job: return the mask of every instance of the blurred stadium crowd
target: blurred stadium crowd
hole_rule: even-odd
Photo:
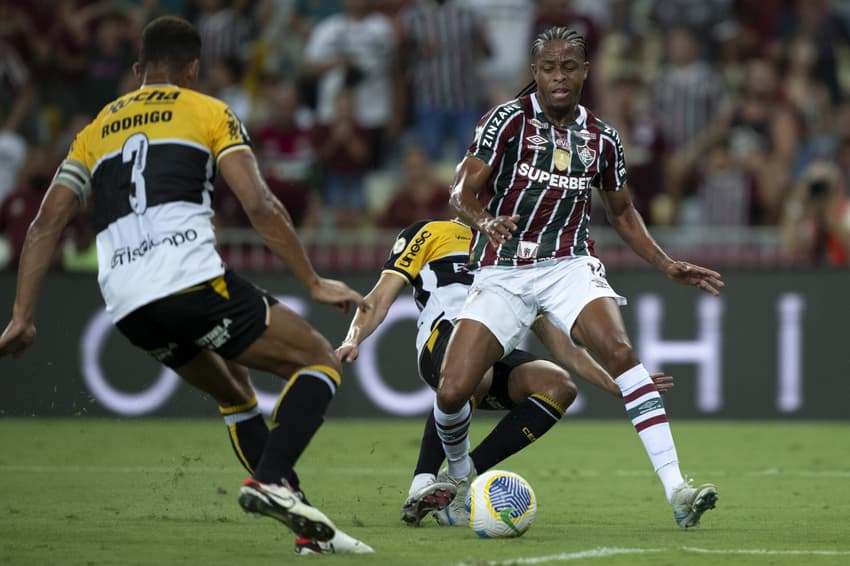
[[[227,102],[247,125],[268,184],[290,211],[319,268],[370,269],[381,264],[396,230],[418,219],[449,216],[447,185],[483,111],[510,98],[529,80],[530,44],[537,33],[552,25],[572,26],[587,38],[591,68],[582,103],[620,131],[626,151],[630,186],[638,209],[665,245],[682,246],[691,259],[723,264],[848,266],[850,231],[850,2],[842,0],[35,0],[0,0],[0,238],[6,239],[6,266],[13,269],[26,231],[54,171],[76,133],[110,100],[137,87],[131,71],[143,25],[158,15],[177,14],[195,23],[203,38],[201,90]],[[214,193],[216,216],[227,261],[242,267],[269,268],[276,264],[251,235],[245,214],[223,184]],[[71,227],[57,267],[88,270],[95,266],[92,237],[84,217]],[[615,237],[606,253],[604,211],[595,210],[595,235],[601,235],[605,262],[628,263],[629,253],[616,254]]]

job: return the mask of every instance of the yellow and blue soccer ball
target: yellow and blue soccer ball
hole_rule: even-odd
[[[523,477],[513,472],[501,470],[491,470],[480,475],[471,483],[466,502],[470,515],[469,524],[471,529],[482,538],[494,538],[517,537],[525,533],[531,525],[536,514],[537,506],[535,494],[531,486]]]

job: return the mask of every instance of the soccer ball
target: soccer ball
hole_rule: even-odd
[[[535,494],[531,486],[523,477],[513,472],[501,470],[491,470],[480,475],[472,482],[467,496],[466,505],[470,513],[469,526],[482,538],[518,537],[527,531],[535,517],[537,506]]]

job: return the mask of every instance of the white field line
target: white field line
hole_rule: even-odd
[[[778,550],[756,549],[709,549],[694,547],[655,548],[622,548],[600,547],[594,549],[536,557],[514,558],[501,561],[477,561],[473,563],[460,563],[455,566],[500,566],[540,564],[550,562],[563,562],[591,558],[598,558],[619,555],[629,555],[680,551],[701,554],[728,555],[758,555],[781,556],[850,556],[850,550]]]
[[[235,469],[242,470],[235,463],[231,466],[217,467],[199,465],[193,461],[164,465],[114,466],[51,464],[0,464],[0,473],[52,473],[56,472],[77,473],[173,473],[178,467],[185,472],[200,473],[232,473]],[[695,476],[709,478],[739,476],[763,477],[850,478],[850,469],[817,469],[787,470],[771,468],[768,469],[734,472],[719,470],[691,471]],[[553,473],[541,472],[543,477],[578,477],[582,478],[611,477],[655,477],[651,470],[639,469],[604,470],[577,469],[575,470],[560,470]],[[409,475],[411,469],[402,467],[386,468],[355,467],[346,466],[322,471],[343,475],[366,476],[386,476]]]
[[[850,556],[850,550],[819,550],[815,549],[805,550],[788,550],[754,549],[708,549],[693,547],[679,547],[683,551],[703,554],[746,555],[766,555],[789,556],[805,556],[809,555],[822,556]]]

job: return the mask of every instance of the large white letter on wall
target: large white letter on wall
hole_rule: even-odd
[[[664,363],[695,364],[697,368],[696,406],[702,412],[715,412],[721,409],[723,404],[721,372],[722,366],[722,344],[721,325],[723,313],[723,304],[720,298],[712,297],[699,297],[697,305],[697,331],[695,340],[662,340],[661,335],[661,323],[663,312],[663,306],[661,298],[653,293],[639,296],[636,302],[637,306],[638,352],[643,364],[650,372],[657,371]]]

